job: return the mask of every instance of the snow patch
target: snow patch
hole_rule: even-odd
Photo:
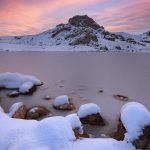
[[[23,93],[29,92],[29,90],[35,85],[31,82],[26,82],[22,84],[19,89],[20,92]]]
[[[100,113],[100,108],[97,104],[93,103],[89,103],[81,105],[78,111],[78,115],[80,119],[81,118],[85,117],[89,115]]]

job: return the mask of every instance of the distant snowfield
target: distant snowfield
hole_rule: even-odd
[[[64,45],[50,46],[43,46],[33,45],[35,46],[24,44],[14,44],[10,43],[12,44],[6,43],[0,43],[0,51],[44,51],[42,52],[47,51],[59,51],[57,52],[62,51],[66,52],[69,51],[97,51],[93,48],[88,46],[76,46],[76,47]]]

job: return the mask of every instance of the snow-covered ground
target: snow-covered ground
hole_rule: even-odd
[[[126,103],[121,110],[121,119],[127,130],[126,136],[128,133],[132,138],[131,142],[125,135],[125,139],[122,141],[117,141],[113,139],[109,138],[104,138],[106,139],[100,138],[95,139],[93,138],[89,138],[76,139],[72,129],[76,128],[81,128],[81,123],[78,118],[76,114],[73,114],[66,117],[59,117],[61,116],[47,118],[40,121],[26,120],[10,118],[3,110],[0,110],[0,118],[1,122],[0,131],[0,144],[2,150],[31,150],[35,149],[42,150],[101,150],[105,149],[110,150],[135,150],[135,148],[132,144],[133,140],[138,138],[142,133],[143,127],[150,125],[150,113],[142,104],[134,102]],[[13,109],[17,108],[21,103],[13,106]],[[134,114],[139,113],[136,115]]]
[[[93,138],[87,139],[82,139],[76,140],[76,139],[72,130],[72,125],[73,121],[72,120],[70,125],[70,122],[64,117],[52,117],[44,119],[41,121],[39,121],[16,119],[9,118],[4,112],[0,111],[0,118],[1,122],[0,131],[1,132],[0,137],[0,141],[1,149],[4,150],[21,150],[19,149],[26,150],[31,150],[35,149],[42,150],[84,150],[82,149],[91,150],[97,150],[101,149],[114,150],[135,150],[135,148],[131,143],[124,141],[117,141],[113,139],[91,139]]]

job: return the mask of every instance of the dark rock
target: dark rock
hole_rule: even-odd
[[[60,33],[66,31],[70,31],[71,30],[70,27],[64,27],[59,29],[58,29],[55,31],[54,32],[51,36],[53,38]]]
[[[82,36],[78,38],[74,41],[71,43],[69,44],[72,45],[76,45],[85,44],[89,44],[92,40],[94,42],[98,42],[98,40],[97,36],[90,33],[87,33]]]
[[[81,133],[79,128],[77,128],[73,129],[76,139],[77,138],[78,139],[82,137],[87,138],[89,138],[89,136],[85,130],[83,128],[83,133]]]
[[[96,30],[99,29],[103,29],[105,28],[99,25],[91,18],[86,15],[80,16],[81,15],[76,15],[78,16],[75,16],[71,18],[70,18],[68,23],[74,26],[79,27],[79,26],[82,27],[88,28],[89,27]]]
[[[45,97],[44,95],[44,100],[51,100],[53,98],[48,95],[46,95]]]
[[[114,47],[119,50],[121,50],[121,47],[119,46]]]
[[[122,95],[113,95],[114,98],[121,101],[128,101],[130,99],[126,96]]]
[[[104,126],[105,125],[105,121],[104,120],[101,116],[100,113],[98,113],[96,114],[88,115],[88,116],[81,118],[80,119],[81,123],[86,124],[95,125],[99,125]]]
[[[13,91],[7,94],[7,96],[11,98],[18,97],[20,93],[19,91]]]
[[[117,131],[114,133],[112,135],[113,138],[119,141],[122,141],[124,138],[124,136],[126,132],[126,130],[121,121],[120,120],[117,127]]]
[[[138,149],[146,150],[150,144],[150,126],[148,126],[143,129],[143,133],[138,139],[133,142],[133,145]]]
[[[50,111],[46,108],[42,106],[35,106],[31,108],[27,111],[26,118],[27,119],[39,119],[39,118],[47,115],[47,113],[48,115]]]

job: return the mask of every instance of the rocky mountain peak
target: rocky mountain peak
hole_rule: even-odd
[[[105,28],[99,25],[91,18],[86,15],[77,15],[69,19],[68,23],[74,26],[79,27],[83,27],[88,28],[89,27],[95,30],[99,29],[103,29]]]

